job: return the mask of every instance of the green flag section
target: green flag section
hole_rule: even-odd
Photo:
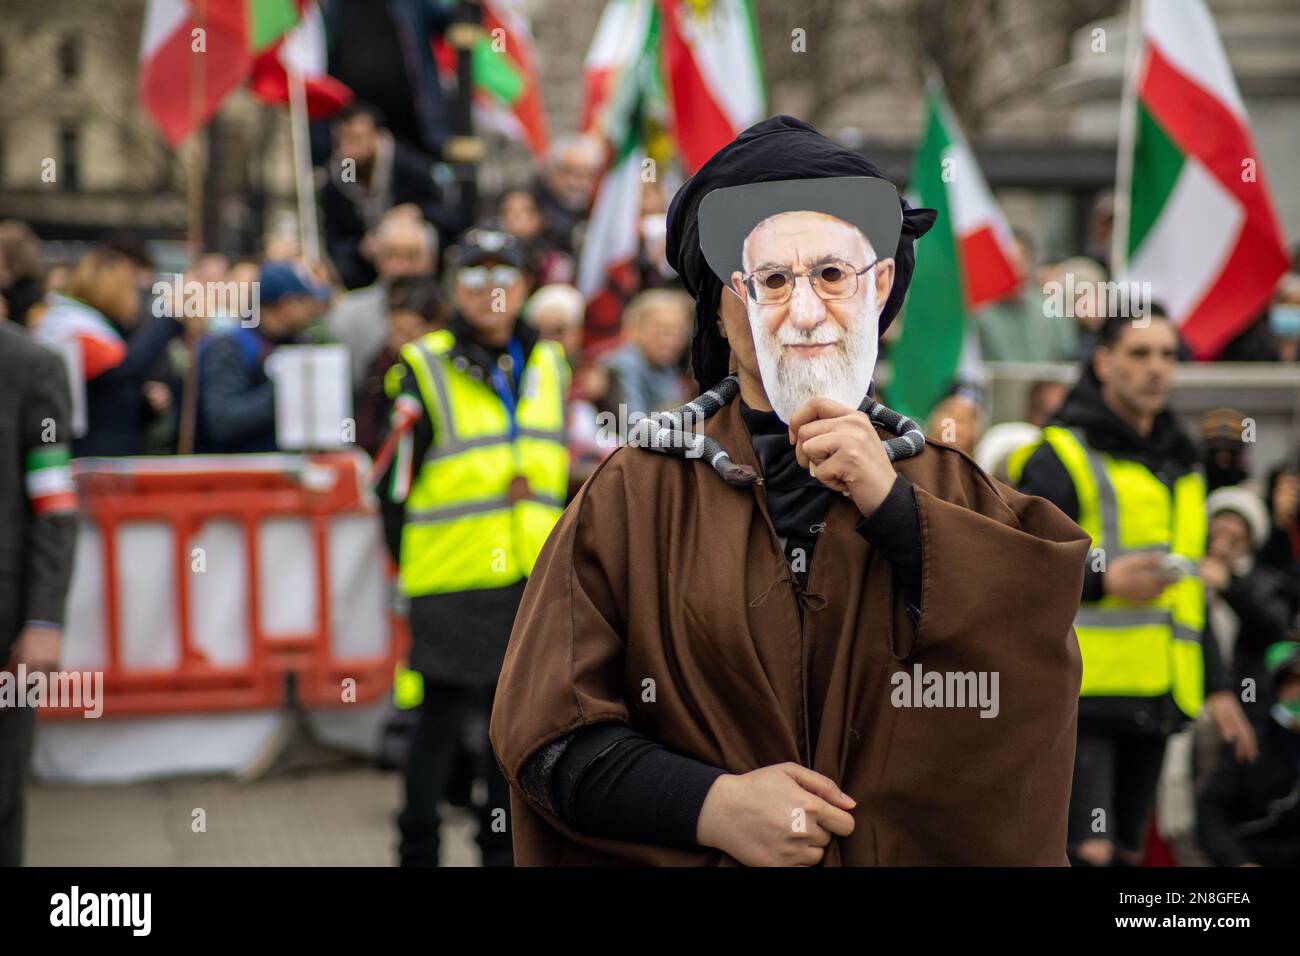
[[[902,322],[902,337],[894,352],[894,378],[889,390],[889,400],[910,416],[922,419],[957,378],[969,332],[968,317],[976,310],[1019,291],[1023,279],[1015,264],[1012,233],[954,116],[936,76],[926,85],[927,119],[911,180],[920,206],[938,209],[937,223],[918,246],[916,268]]]
[[[493,50],[491,39],[481,34],[475,41],[471,49],[473,79],[476,86],[506,104],[513,104],[523,93],[526,87],[526,80],[511,60]]]
[[[1128,249],[1130,253],[1141,245],[1167,203],[1184,165],[1184,157],[1144,105],[1137,103],[1137,129],[1134,167],[1143,170],[1144,189],[1133,192],[1130,210]]]
[[[540,83],[529,23],[513,3],[500,0],[481,0],[483,31],[475,42],[471,52],[476,118],[486,128],[492,128],[527,145],[537,157],[544,157],[548,148],[548,129],[540,92]]]
[[[256,53],[273,43],[298,23],[300,13],[297,0],[247,0],[247,20],[250,51]]]
[[[967,320],[961,273],[947,186],[944,180],[944,154],[950,145],[938,90],[928,89],[928,119],[910,180],[919,206],[934,208],[938,214],[935,227],[917,245],[916,264],[903,313],[901,334],[890,354],[893,374],[888,390],[889,405],[902,413],[921,421],[951,384],[961,356]]]
[[[594,355],[620,341],[622,311],[631,290],[637,287],[635,262],[640,242],[640,204],[653,138],[661,126],[665,97],[657,64],[662,26],[658,7],[650,0],[614,0],[606,8],[587,59],[589,72],[593,63],[601,63],[602,105],[588,105],[583,114],[591,121],[590,131],[599,135],[609,149],[608,165],[597,189],[578,267],[577,285],[588,302],[583,345]]]

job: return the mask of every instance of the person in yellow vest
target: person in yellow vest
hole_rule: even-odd
[[[459,246],[449,251],[447,267],[455,311],[448,325],[405,346],[386,378],[386,390],[394,400],[391,462],[380,481],[386,536],[398,563],[400,591],[407,600],[412,643],[409,674],[399,677],[399,695],[422,697],[406,766],[406,806],[399,819],[401,864],[430,867],[439,863],[439,806],[466,747],[476,756],[479,777],[487,782],[487,797],[479,806],[479,842],[485,866],[512,864],[508,789],[488,745],[487,727],[494,689],[525,582],[566,501],[569,461],[565,443],[565,399],[571,375],[561,345],[544,340],[518,318],[529,291],[528,255],[517,239],[502,231],[480,228],[467,232]]]
[[[1075,625],[1083,661],[1074,777],[1069,814],[1069,854],[1077,865],[1132,865],[1141,860],[1168,737],[1206,705],[1222,736],[1249,758],[1255,739],[1227,677],[1206,614],[1204,586],[1197,569],[1205,555],[1206,527],[1205,483],[1197,450],[1167,406],[1180,343],[1176,329],[1157,306],[1147,316],[1108,319],[1074,389],[1039,441],[1012,455],[1007,471],[1021,492],[1049,499],[1093,538]]]

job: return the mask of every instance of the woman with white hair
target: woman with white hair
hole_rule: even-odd
[[[524,320],[537,331],[541,338],[559,342],[564,349],[574,373],[566,411],[567,442],[570,454],[570,499],[603,460],[617,447],[617,435],[601,429],[597,404],[608,392],[608,377],[601,366],[581,363],[586,301],[579,289],[567,284],[553,283],[538,288],[528,300],[523,313]]]
[[[532,295],[525,306],[524,320],[537,330],[541,338],[557,341],[563,346],[572,366],[576,367],[576,361],[581,350],[583,326],[586,303],[582,293],[573,285],[558,283],[542,285]]]

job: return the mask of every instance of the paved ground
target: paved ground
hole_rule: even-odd
[[[195,778],[119,786],[34,786],[29,793],[26,861],[32,865],[113,865],[306,866],[327,865],[386,866],[395,864],[395,817],[401,805],[401,776],[349,758],[319,754],[246,783],[224,778]],[[472,839],[476,824],[462,811],[450,810],[444,828],[443,865],[477,866],[479,856]],[[193,832],[194,810],[206,812],[206,832]]]

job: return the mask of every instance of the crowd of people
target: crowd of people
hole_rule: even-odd
[[[388,540],[411,604],[412,664],[426,687],[408,764],[402,859],[418,866],[438,859],[437,811],[468,728],[478,726],[480,773],[494,779],[483,716],[526,576],[561,508],[627,434],[636,416],[679,406],[698,391],[688,369],[695,305],[664,258],[666,198],[658,183],[645,183],[637,261],[613,286],[614,312],[594,316],[574,282],[603,153],[586,138],[558,138],[533,181],[509,185],[477,216],[441,201],[425,155],[387,128],[381,111],[359,103],[336,116],[319,194],[325,257],[308,263],[294,236],[272,235],[254,258],[210,251],[194,257],[183,281],[253,291],[255,316],[237,309],[183,308],[174,292],[157,293],[158,274],[145,245],[126,237],[103,241],[72,261],[49,261],[37,236],[21,222],[0,223],[0,303],[4,319],[65,356],[73,386],[74,457],[275,451],[277,394],[266,360],[280,345],[342,343],[348,351],[357,444],[383,465],[380,488]],[[1247,412],[1221,408],[1207,415],[1194,441],[1167,411],[1172,369],[1185,356],[1175,328],[1160,315],[1144,330],[1106,314],[1095,297],[1059,317],[1044,306],[1044,287],[1068,273],[1081,283],[1106,279],[1104,263],[1080,256],[1040,267],[1028,235],[1016,235],[1022,289],[975,315],[978,348],[985,362],[1078,362],[1079,385],[1039,382],[1016,429],[984,429],[989,414],[980,382],[957,380],[926,422],[930,437],[959,447],[1000,478],[1049,500],[1082,526],[1104,521],[1095,482],[1113,479],[1122,530],[1127,507],[1143,509],[1142,482],[1114,462],[1132,462],[1176,498],[1182,475],[1206,476],[1195,517],[1209,529],[1205,546],[1185,553],[1165,539],[1163,558],[1117,540],[1112,563],[1085,576],[1082,609],[1152,601],[1184,579],[1204,588],[1204,614],[1191,620],[1203,681],[1171,710],[1142,706],[1139,678],[1095,689],[1110,705],[1081,708],[1070,848],[1078,863],[1138,862],[1148,854],[1150,812],[1158,803],[1162,835],[1179,862],[1270,863],[1300,862],[1300,646],[1294,643],[1300,606],[1300,460],[1293,458],[1266,475],[1252,474],[1242,431]],[[1273,305],[1221,357],[1226,360],[1300,361],[1300,268],[1281,281]],[[496,492],[528,521],[521,551],[493,556],[505,537],[478,503]],[[485,815],[480,836],[485,860],[508,861],[510,849]],[[490,458],[497,439],[524,449],[512,465]],[[451,539],[460,550],[440,567],[410,555],[440,553]],[[1095,808],[1108,808],[1113,824],[1100,835],[1092,825]],[[558,424],[544,400],[552,385],[560,399]],[[1086,463],[1104,458],[1114,473],[1088,473]],[[456,642],[447,643],[447,620],[459,622]],[[506,799],[494,786],[489,807]]]

